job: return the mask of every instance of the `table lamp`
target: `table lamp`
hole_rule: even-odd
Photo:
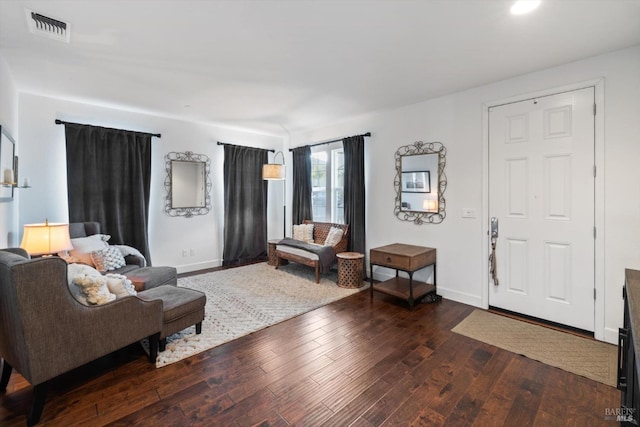
[[[49,255],[68,250],[73,249],[69,233],[69,225],[60,223],[49,223],[47,219],[45,223],[35,224],[24,224],[23,238],[20,247],[26,250],[32,256],[45,255]]]

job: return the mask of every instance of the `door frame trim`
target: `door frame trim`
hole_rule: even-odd
[[[604,86],[605,82],[604,78],[599,78],[542,90],[482,103],[482,223],[482,252],[483,260],[489,260],[489,173],[488,169],[489,161],[489,108],[497,106],[555,94],[593,87],[597,110],[594,122],[594,158],[597,171],[594,184],[594,219],[597,232],[594,244],[594,282],[597,297],[594,303],[594,339],[610,342],[617,342],[617,337],[605,336],[605,252],[604,248],[605,236],[605,199],[604,195],[605,185],[605,166],[604,157],[605,153],[604,126],[605,107],[604,98],[605,91]],[[489,289],[491,285],[488,261],[482,263],[482,285],[481,304],[483,308],[488,309],[489,305]]]

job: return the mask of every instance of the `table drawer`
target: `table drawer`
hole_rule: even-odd
[[[405,270],[409,268],[411,263],[411,258],[405,256],[386,253],[373,250],[370,253],[370,262],[373,264],[382,265]]]
[[[412,256],[398,254],[380,251],[373,249],[370,252],[370,263],[389,267],[407,271],[413,271],[436,262],[436,250],[434,249]]]

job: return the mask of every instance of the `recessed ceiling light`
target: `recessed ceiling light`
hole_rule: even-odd
[[[528,13],[532,11],[537,8],[540,4],[542,0],[517,0],[512,6],[510,10],[512,14],[516,15],[520,15]]]

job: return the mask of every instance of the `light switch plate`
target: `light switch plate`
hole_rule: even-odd
[[[463,208],[462,211],[462,218],[477,218],[477,209],[475,208]]]

